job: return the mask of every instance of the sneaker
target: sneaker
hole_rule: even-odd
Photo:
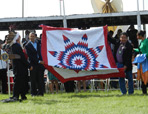
[[[10,97],[9,99],[5,99],[1,101],[6,103],[10,102],[14,102],[19,101],[19,99],[15,97]]]

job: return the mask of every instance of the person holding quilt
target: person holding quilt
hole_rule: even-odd
[[[140,54],[137,55],[133,62],[134,63],[138,63],[137,69],[138,68],[137,74],[137,78],[138,80],[142,80],[142,86],[141,86],[143,94],[147,94],[147,90],[148,76],[148,39],[145,38],[145,37],[146,32],[145,31],[141,31],[137,33],[137,39],[141,40],[139,47],[140,48],[135,48],[134,50],[135,52],[139,52]]]
[[[113,43],[115,46],[114,51],[113,55],[114,54],[115,61],[116,61],[118,69],[119,68],[124,68],[124,69],[126,76],[127,80],[128,78],[128,94],[133,94],[134,92],[133,83],[132,68],[132,54],[133,48],[131,44],[128,40],[128,36],[127,33],[123,32],[124,33],[121,33],[120,37],[120,41],[116,41],[115,39],[111,38],[108,36],[108,38],[109,42]],[[120,77],[119,79],[119,83],[120,89],[123,95],[125,95],[127,92],[125,81],[125,78]]]

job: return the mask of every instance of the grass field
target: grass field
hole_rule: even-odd
[[[92,92],[70,93],[47,94],[46,93],[44,97],[32,97],[28,95],[27,94],[28,100],[20,102],[18,102],[4,103],[0,102],[0,114],[147,114],[148,112],[148,96],[144,95],[141,94],[141,90],[136,90],[134,95],[126,95],[122,96],[120,92],[121,91],[110,91],[106,92],[102,91]],[[0,94],[0,100],[8,98],[8,95],[4,95]]]

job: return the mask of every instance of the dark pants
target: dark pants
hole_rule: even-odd
[[[14,81],[13,92],[13,97],[19,98],[19,96],[20,94],[22,98],[25,97],[26,93],[26,88],[27,82],[25,81],[26,79],[27,78],[19,75],[15,75],[14,77]]]
[[[65,91],[68,92],[74,92],[74,81],[68,81],[64,83]]]
[[[2,81],[2,92],[4,95],[7,91],[7,69],[0,69],[0,78]]]
[[[44,93],[45,88],[44,79],[44,69],[43,65],[37,64],[39,65],[33,66],[33,69],[30,73],[31,88],[31,95],[34,95],[32,96],[37,95],[43,95]]]
[[[141,86],[143,94],[147,94],[147,84],[145,85],[143,81]]]

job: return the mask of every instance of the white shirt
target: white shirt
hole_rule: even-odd
[[[7,67],[7,65],[5,61],[1,60],[0,61],[0,69],[6,69]],[[0,50],[1,50],[0,55],[2,55],[3,53],[7,53],[1,49]]]

